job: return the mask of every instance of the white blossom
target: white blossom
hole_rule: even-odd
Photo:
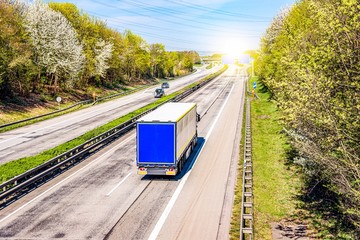
[[[106,70],[110,67],[107,61],[111,58],[113,45],[112,43],[108,43],[101,39],[96,44],[95,51],[94,51],[96,55],[95,58],[95,74],[101,76],[101,77],[105,77]]]
[[[36,63],[40,66],[45,68],[47,72],[55,75],[55,77],[62,76],[71,77],[67,80],[70,81],[82,70],[85,60],[82,50],[82,46],[78,41],[76,32],[68,20],[60,13],[53,10],[40,0],[36,0],[29,7],[25,17],[25,27],[31,39],[36,55]]]
[[[279,12],[273,19],[269,27],[266,31],[265,36],[264,34],[264,39],[269,42],[273,42],[274,40],[279,34],[282,31],[284,23],[287,17],[291,10],[291,7],[283,7]]]

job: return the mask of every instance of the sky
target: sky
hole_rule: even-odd
[[[84,12],[92,16],[100,19],[106,22],[108,27],[115,29],[120,32],[129,30],[145,39],[149,44],[160,43],[165,45],[166,50],[171,51],[178,51],[193,50],[203,54],[212,52],[227,53],[239,53],[251,49],[258,49],[261,37],[264,34],[272,19],[283,7],[290,7],[296,0],[185,0],[51,0],[55,2],[71,2]]]

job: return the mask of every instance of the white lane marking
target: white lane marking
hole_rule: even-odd
[[[115,149],[121,147],[119,146],[124,145],[127,143],[131,140],[132,140],[135,134],[129,136],[129,138],[124,141],[123,141],[112,148],[100,156],[92,162],[78,170],[61,181],[42,193],[20,207],[5,217],[0,220],[0,223],[4,221],[19,211],[38,199],[53,189],[66,181],[78,173],[92,165],[97,162],[108,154]]]
[[[157,237],[173,207],[183,188],[188,178],[195,166],[197,162],[197,160],[201,154],[203,149],[204,149],[207,142],[206,139],[208,139],[210,136],[224,108],[228,101],[229,97],[233,91],[234,85],[233,85],[224,103],[221,108],[210,129],[207,135],[206,135],[204,144],[201,149],[194,163],[192,168],[185,174],[170,200],[161,216],[155,226],[148,239],[149,240],[156,240]]]
[[[143,91],[142,94],[149,93],[151,93],[152,92],[154,88],[152,87],[153,88],[148,88]]]
[[[224,103],[221,108],[219,113],[216,117],[214,121],[214,122],[209,130],[208,134],[206,135],[205,140],[208,139],[215,126],[215,124],[218,120],[225,106],[229,98],[229,97],[233,90],[234,86],[235,85],[233,85]]]
[[[106,193],[106,196],[110,196],[124,181],[133,173],[131,171],[127,176],[118,183],[107,195]]]
[[[7,153],[6,153],[2,155],[0,155],[0,158],[13,153],[16,151],[12,151]]]

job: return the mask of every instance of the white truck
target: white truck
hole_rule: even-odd
[[[167,103],[139,119],[136,128],[137,132],[136,141],[136,162],[138,169],[138,174],[143,175],[175,175],[180,172],[195,146],[197,142],[197,123],[198,117],[195,103]]]

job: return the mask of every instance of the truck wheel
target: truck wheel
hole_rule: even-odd
[[[179,172],[181,172],[183,165],[183,163],[182,158],[179,162],[178,166]]]
[[[197,143],[197,137],[195,137],[194,141],[192,143],[191,149],[192,151],[195,147]]]

